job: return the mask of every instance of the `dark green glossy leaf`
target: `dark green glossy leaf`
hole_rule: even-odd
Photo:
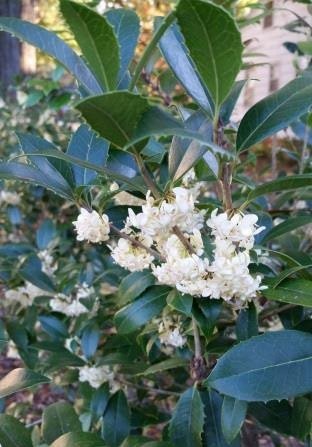
[[[311,434],[312,428],[312,402],[310,398],[304,397],[300,397],[295,399],[294,403],[291,424],[291,430],[292,434],[300,439],[305,439],[307,435]]]
[[[241,341],[246,340],[254,336],[258,335],[258,321],[257,310],[255,305],[252,301],[247,308],[241,309],[236,322],[236,332],[237,338]]]
[[[23,163],[11,162],[0,163],[0,179],[18,180],[39,185],[50,190],[64,198],[70,200],[73,198],[71,191],[70,193],[59,184],[54,181],[54,179],[48,177],[43,173],[37,169],[33,167]]]
[[[90,404],[90,411],[98,417],[101,417],[104,413],[106,409],[110,397],[109,384],[105,382],[102,386],[94,391],[92,397]]]
[[[239,127],[237,137],[237,150],[244,150],[273,134],[286,127],[298,118],[306,113],[312,104],[312,86],[310,77],[304,76],[296,79],[292,81],[279,90],[255,104],[245,115],[242,120]]]
[[[100,332],[98,326],[94,325],[88,325],[83,331],[81,339],[81,345],[83,353],[87,360],[94,356],[95,353],[97,349],[100,338]]]
[[[78,129],[72,136],[67,151],[68,154],[77,158],[94,164],[100,167],[106,166],[106,164],[108,153],[109,143],[102,138],[97,137],[94,131],[91,130],[88,126],[83,124]],[[73,165],[73,172],[76,186],[87,185],[97,176],[97,172],[87,168],[77,165]]]
[[[230,120],[233,111],[238,100],[242,90],[246,83],[246,80],[242,80],[235,82],[235,83],[227,98],[223,104],[220,110],[220,119],[222,123],[224,126],[228,124]]]
[[[200,0],[181,0],[178,5],[176,12],[177,19],[192,59],[201,77],[208,89],[217,108],[224,101],[230,90],[240,69],[241,64],[242,46],[240,33],[231,15],[222,8],[212,3]]]
[[[192,315],[191,314],[193,302],[193,298],[191,295],[183,294],[176,290],[172,290],[168,296],[167,299],[167,304],[172,308],[188,316]]]
[[[294,175],[282,177],[279,178],[270,182],[265,183],[257,187],[251,191],[248,195],[247,199],[246,204],[250,203],[252,200],[258,197],[274,192],[292,190],[296,190],[300,188],[306,188],[312,186],[312,174],[303,174],[301,175]]]
[[[76,108],[80,111],[82,115],[95,131],[99,132],[100,135],[110,141],[119,148],[123,148],[133,137],[138,123],[143,114],[149,107],[147,99],[139,95],[123,91],[108,93],[103,95],[90,98],[77,103]]]
[[[237,439],[230,444],[225,440],[222,430],[221,423],[221,418],[222,404],[223,400],[221,396],[213,390],[201,392],[201,398],[204,404],[205,416],[204,430],[203,437],[203,447],[239,447],[241,442]]]
[[[24,425],[16,419],[10,415],[0,414],[0,443],[2,447],[32,447],[33,445],[31,439],[30,431],[26,429]]]
[[[291,426],[292,408],[288,401],[283,400],[279,402],[278,401],[274,401],[266,403],[258,402],[253,402],[248,404],[248,412],[254,417],[263,425],[277,432],[289,435],[291,434]]]
[[[90,94],[98,94],[102,92],[102,90],[97,80],[84,62],[67,44],[54,33],[47,30],[37,25],[15,18],[0,17],[0,29],[10,33],[20,39],[36,47],[45,53],[51,56],[60,62],[84,87]]]
[[[179,27],[174,23],[164,34],[159,43],[159,47],[166,61],[175,75],[187,92],[200,106],[210,116],[212,116],[212,110],[213,106],[210,102],[209,94],[205,91],[200,78],[197,72],[185,46],[183,40]]]
[[[303,216],[299,216],[297,217],[289,218],[283,222],[273,227],[265,236],[262,241],[262,243],[265,243],[269,241],[296,229],[301,227],[302,226],[312,223],[312,215],[307,215]]]
[[[194,387],[187,389],[181,396],[174,411],[169,430],[170,435],[170,439],[173,445],[177,447],[185,446],[186,447],[202,447],[201,438],[204,422],[204,410],[200,395],[195,386]]]
[[[115,322],[119,333],[124,334],[132,332],[136,330],[154,317],[157,316],[166,304],[166,298],[171,289],[165,286],[153,286],[146,291],[135,301],[116,313],[115,318]]]
[[[54,222],[50,219],[46,219],[44,220],[43,220],[38,229],[36,232],[36,239],[37,247],[41,250],[45,250],[49,245],[56,235],[56,230]]]
[[[109,23],[113,26],[115,34],[118,40],[120,48],[120,69],[118,79],[122,81],[127,71],[129,65],[134,55],[134,54],[138,39],[140,30],[140,21],[135,11],[123,8],[111,9],[106,12],[105,16]]]
[[[44,331],[46,332],[55,339],[63,339],[69,336],[68,331],[66,326],[61,320],[56,317],[52,315],[42,315],[38,317],[38,319]]]
[[[42,290],[42,295],[44,295],[44,291],[55,292],[55,287],[52,281],[48,275],[41,271],[41,263],[39,259],[35,256],[29,256],[26,260],[19,272],[21,276],[24,280],[28,281],[35,285]]]
[[[22,368],[18,368],[9,372],[5,377],[0,380],[0,398],[2,398],[17,392],[31,387],[37,385],[50,382],[50,379],[40,374],[30,370]]]
[[[66,402],[57,402],[45,408],[43,412],[42,423],[42,435],[46,443],[50,444],[54,442],[57,438],[61,437],[63,434],[75,431],[81,431],[81,424],[77,415],[74,410],[72,405]]]
[[[71,433],[67,433],[63,435],[52,443],[50,447],[107,447],[103,440],[97,435],[93,433],[77,432],[73,432]]]
[[[286,279],[277,286],[271,287],[270,286],[262,291],[263,295],[269,300],[285,302],[308,307],[312,307],[312,281],[307,280],[303,279]]]
[[[110,399],[103,418],[102,435],[105,441],[112,447],[118,447],[122,442],[128,435],[130,431],[130,412],[128,406],[126,397],[122,390],[120,390],[111,397]]]
[[[72,194],[71,190],[71,186],[74,186],[74,179],[71,167],[61,159],[50,159],[40,156],[36,156],[33,154],[39,153],[43,150],[48,151],[56,151],[57,149],[52,143],[36,135],[17,133],[20,148],[22,153],[27,154],[30,162],[42,172],[52,183],[53,181],[66,191],[68,194]]]
[[[224,354],[217,364],[208,378],[206,383],[221,393],[240,400],[253,401],[267,401],[292,397],[312,391],[312,378],[310,372],[312,365],[312,334],[290,330],[284,330],[279,332],[267,333],[250,339],[237,345]],[[292,377],[296,377],[295,382]]]
[[[60,6],[61,12],[74,35],[76,41],[80,47],[84,56],[103,89],[106,91],[113,90],[116,86],[120,65],[119,46],[113,28],[104,17],[98,14],[93,10],[85,6],[69,0],[60,0]]]
[[[241,401],[228,396],[224,396],[221,413],[221,423],[223,434],[227,442],[230,443],[236,438],[240,431],[242,425],[245,419],[247,410],[247,402]]]
[[[123,305],[133,300],[143,293],[148,287],[154,284],[155,278],[148,270],[140,272],[133,272],[128,275],[124,278],[122,280],[119,286],[118,293],[118,304]]]

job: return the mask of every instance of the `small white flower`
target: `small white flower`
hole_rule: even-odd
[[[170,346],[176,348],[183,347],[186,342],[186,338],[181,335],[180,330],[180,324],[175,322],[170,318],[166,317],[159,323],[158,330],[160,343],[166,346]]]
[[[122,267],[132,272],[137,271],[141,271],[145,269],[149,268],[154,259],[154,258],[148,251],[141,247],[137,246],[130,241],[121,237],[118,242],[116,247],[112,248],[111,255],[114,260],[118,264]],[[153,239],[147,236],[140,235],[138,236],[133,236],[148,248],[152,247]]]
[[[16,289],[7,290],[4,295],[6,300],[3,304],[8,305],[12,302],[17,302],[23,307],[32,306],[34,299],[38,296],[49,295],[51,294],[39,288],[30,282],[26,282],[24,286],[21,286]]]
[[[89,312],[88,308],[81,303],[80,299],[87,298],[94,293],[94,288],[89,286],[85,283],[84,283],[76,287],[76,291],[74,296],[68,296],[64,294],[57,294],[54,298],[50,300],[50,306],[54,311],[59,312],[72,317],[81,315]]]
[[[56,264],[49,250],[43,250],[38,253],[39,260],[40,258],[42,265],[42,271],[49,276],[52,276],[53,274],[57,269],[57,262]]]
[[[95,365],[91,367],[87,365],[79,368],[79,378],[80,382],[87,382],[94,388],[99,388],[102,384],[106,382],[113,383],[115,375],[113,371],[111,371],[110,367],[106,365],[96,367]]]
[[[86,240],[89,242],[98,243],[109,240],[109,234],[110,230],[109,223],[109,219],[107,215],[103,214],[102,216],[94,210],[90,212],[82,208],[77,220],[73,222],[73,226],[74,225],[77,232],[77,240],[80,241]]]
[[[18,194],[14,192],[3,190],[1,191],[0,192],[0,203],[4,203],[10,205],[16,205],[20,204],[21,200],[21,196]]]

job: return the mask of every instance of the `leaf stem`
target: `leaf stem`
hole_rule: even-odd
[[[149,253],[155,258],[163,262],[165,262],[165,258],[157,251],[151,248],[146,246],[141,242],[138,240],[133,238],[127,234],[121,231],[111,223],[110,224],[110,229],[121,238],[125,239],[129,241],[130,241],[133,246],[139,247],[145,250]]]
[[[129,88],[130,91],[132,91],[136,85],[143,69],[146,65],[153,52],[159,41],[166,31],[175,20],[175,12],[173,11],[166,16],[161,25],[156,31],[149,44],[145,49],[142,56],[137,65],[132,78]]]
[[[142,176],[147,186],[152,193],[155,198],[157,199],[161,198],[161,195],[157,185],[148,170],[139,152],[135,151],[137,152],[134,153],[136,161],[138,165]]]
[[[200,336],[196,320],[195,319],[193,315],[192,317],[192,321],[194,340],[195,354],[195,358],[200,358],[202,357],[201,344],[200,340]]]

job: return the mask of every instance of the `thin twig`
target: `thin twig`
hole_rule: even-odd
[[[266,320],[265,319],[273,316],[283,312],[284,311],[289,310],[297,306],[294,304],[286,304],[282,306],[277,308],[272,309],[268,309],[268,311],[263,311],[263,312],[259,317],[260,321]]]
[[[125,239],[131,242],[132,246],[139,247],[145,250],[157,259],[158,259],[163,262],[165,262],[165,258],[157,251],[151,248],[146,246],[141,242],[138,240],[133,238],[127,234],[121,231],[112,224],[110,222],[110,227],[112,231],[120,237]]]
[[[172,229],[173,233],[178,237],[184,246],[190,254],[196,254],[196,252],[191,244],[185,237],[183,233],[177,225],[175,225]]]
[[[200,358],[202,357],[201,344],[200,340],[200,336],[196,320],[195,319],[193,315],[192,317],[193,333],[194,337],[195,351],[195,358]]]
[[[158,187],[153,178],[149,172],[141,156],[138,152],[135,152],[134,156],[139,167],[140,171],[145,183],[156,199],[162,198],[161,197]]]
[[[164,395],[169,396],[175,395],[176,396],[180,396],[180,393],[172,391],[168,391],[150,387],[145,386],[136,384],[126,380],[122,380],[121,382],[126,385],[131,386],[134,388],[143,390],[155,393]]]

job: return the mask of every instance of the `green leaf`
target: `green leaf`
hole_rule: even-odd
[[[167,136],[176,135],[198,141],[214,154],[219,154],[228,158],[233,158],[233,155],[221,148],[213,144],[198,132],[191,131],[183,127],[183,123],[174,118],[171,114],[158,107],[149,105],[147,99],[139,95],[124,91],[117,91],[86,99],[78,103],[76,107],[81,113],[84,118],[95,131],[118,147],[125,150],[132,149],[139,143],[147,139],[152,136],[161,135]]]
[[[52,337],[57,340],[60,339],[64,339],[69,336],[67,328],[63,321],[52,315],[42,315],[38,317],[38,319],[44,331],[46,332]]]
[[[69,403],[65,402],[57,402],[45,408],[43,412],[42,421],[42,435],[46,443],[49,444],[53,443],[54,441],[64,434],[75,431],[81,431],[82,429],[81,424],[78,417],[73,408]]]
[[[72,194],[71,190],[71,186],[74,186],[74,180],[72,171],[70,166],[60,159],[54,159],[48,160],[41,156],[34,156],[34,154],[38,153],[42,150],[57,150],[53,144],[46,140],[35,135],[17,133],[18,140],[21,151],[29,157],[27,157],[32,164],[36,167],[48,178],[49,178],[56,183],[70,194]]]
[[[56,234],[56,228],[54,222],[50,219],[44,219],[40,225],[36,232],[36,243],[39,250],[43,250],[47,249],[51,241],[55,238]]]
[[[158,363],[151,366],[141,373],[138,375],[153,375],[153,374],[167,370],[183,367],[186,367],[189,363],[189,361],[185,359],[181,358],[171,358],[169,359],[168,359]]]
[[[105,441],[112,447],[118,447],[124,440],[128,435],[130,431],[130,412],[128,406],[126,397],[123,391],[119,390],[118,392],[113,395],[110,399],[103,418],[102,435]]]
[[[113,90],[117,84],[117,78],[119,71],[120,65],[119,46],[113,28],[104,17],[100,15],[93,10],[85,6],[69,0],[60,0],[60,6],[61,12],[74,35],[75,39],[82,51],[83,55],[105,91]]]
[[[236,147],[240,151],[246,149],[271,135],[288,126],[288,125],[307,112],[312,104],[312,89],[311,78],[307,76],[296,78],[279,90],[255,104],[244,116],[241,122],[238,130]]]
[[[222,123],[223,126],[227,125],[229,122],[233,111],[238,100],[242,90],[246,83],[246,80],[242,80],[235,82],[235,83],[225,102],[223,104],[220,110],[220,119]]]
[[[249,302],[248,308],[241,309],[236,322],[236,332],[237,338],[241,341],[246,340],[254,336],[258,335],[258,318],[256,306],[253,302]]]
[[[222,356],[205,383],[222,393],[240,400],[253,401],[267,401],[292,397],[312,391],[312,378],[310,372],[312,365],[312,334],[289,330],[285,330],[278,332],[266,333],[243,342],[232,348]]]
[[[265,243],[269,241],[296,229],[301,227],[302,226],[312,223],[312,215],[304,215],[306,216],[301,216],[290,218],[274,227],[267,233],[261,242],[261,243]]]
[[[52,443],[50,447],[107,447],[102,439],[100,439],[98,435],[91,433],[87,433],[80,431],[82,432],[77,432],[67,433],[63,435]]]
[[[277,432],[289,435],[291,434],[291,426],[292,408],[288,401],[283,400],[279,402],[275,401],[267,402],[269,403],[255,402],[249,403],[248,408],[248,412],[254,417],[262,424],[267,427]]]
[[[307,270],[310,268],[312,268],[312,264],[308,264],[306,265],[301,265],[292,267],[283,271],[273,279],[271,279],[271,278],[267,280],[270,287],[275,288],[283,281],[288,277],[302,270]]]
[[[173,24],[164,34],[159,43],[159,47],[163,56],[178,80],[185,89],[187,93],[191,96],[210,117],[213,116],[211,100],[208,93],[204,88],[201,80],[196,70],[192,61],[189,56],[185,47],[181,33],[177,25]]]
[[[246,204],[248,204],[256,198],[273,192],[292,190],[296,190],[300,188],[306,188],[312,186],[312,174],[302,174],[300,175],[294,175],[282,177],[279,178],[270,182],[265,183],[259,186],[254,189],[248,194]]]
[[[223,400],[221,396],[213,390],[201,392],[201,398],[204,404],[205,416],[205,420],[203,438],[203,447],[240,447],[240,442],[238,438],[230,444],[225,440],[222,430],[221,423],[221,418],[222,404]]]
[[[147,99],[139,95],[124,91],[108,93],[100,96],[89,98],[79,102],[76,107],[81,113],[84,118],[91,126],[95,131],[118,147],[123,148],[133,137],[138,123],[144,112],[148,109],[149,105]]]
[[[202,402],[198,391],[194,385],[194,387],[187,389],[181,396],[174,411],[169,430],[170,435],[170,439],[173,445],[177,447],[202,447],[201,438],[204,422],[204,411]]]
[[[84,62],[67,44],[54,33],[47,30],[37,25],[15,18],[0,17],[0,30],[2,30],[10,33],[16,37],[36,47],[45,53],[51,56],[60,62],[84,87],[90,94],[98,94],[102,92],[102,90],[97,80]]]
[[[94,391],[92,397],[90,404],[90,411],[98,417],[101,417],[104,413],[106,409],[110,397],[109,384],[105,382],[102,386]]]
[[[263,294],[267,299],[275,301],[279,301],[308,307],[312,307],[312,281],[307,280],[303,279],[288,279],[283,281],[277,286],[267,288],[262,291]]]
[[[183,294],[178,291],[175,289],[170,292],[167,298],[167,304],[172,308],[188,316],[192,315],[191,314],[193,302],[193,298],[191,295]]]
[[[221,420],[222,430],[225,438],[228,443],[230,443],[236,438],[240,431],[242,425],[245,419],[247,410],[247,402],[238,400],[228,396],[224,396],[221,413]]]
[[[123,8],[111,9],[105,12],[105,16],[109,23],[113,26],[115,34],[118,40],[120,48],[120,69],[118,79],[122,81],[127,71],[129,65],[134,55],[140,31],[140,21],[135,11]]]
[[[52,281],[48,275],[41,271],[41,262],[39,258],[33,255],[27,258],[22,266],[19,273],[23,279],[30,282],[38,287],[43,290],[42,295],[44,295],[44,291],[55,292],[55,287]]]
[[[84,329],[82,333],[81,340],[81,345],[83,353],[86,359],[89,359],[93,357],[96,352],[100,338],[100,331],[98,326],[94,324],[88,324]]]
[[[177,7],[176,16],[190,54],[201,77],[208,89],[212,97],[217,108],[224,101],[232,87],[241,65],[241,57],[243,48],[239,31],[232,16],[225,10],[221,7],[207,1],[197,0],[181,0]]]
[[[133,272],[128,275],[122,279],[119,286],[118,293],[118,305],[124,305],[129,302],[132,301],[144,292],[149,286],[153,285],[155,281],[155,277],[147,270],[140,272]]]
[[[171,289],[165,286],[153,286],[146,291],[135,301],[116,313],[115,317],[115,321],[119,334],[126,334],[134,331],[149,321],[149,320],[158,315],[166,304],[166,298]]]
[[[312,430],[312,402],[309,398],[305,397],[300,397],[295,399],[294,403],[291,424],[291,430],[292,434],[300,439],[305,440],[306,436],[310,434]]]
[[[0,380],[0,398],[2,398],[17,392],[31,387],[37,385],[50,382],[50,379],[36,372],[26,369],[22,368],[18,368],[11,371],[5,376]]]
[[[102,167],[106,165],[108,155],[109,143],[103,139],[96,136],[95,132],[91,130],[88,126],[83,124],[77,130],[72,136],[67,149],[67,154],[77,158],[94,164],[100,167]],[[97,177],[97,172],[78,165],[73,165],[73,171],[76,186],[86,185],[91,183]]]
[[[33,447],[31,439],[30,431],[27,430],[23,424],[13,417],[5,414],[0,414],[0,445],[3,447]]]
[[[72,192],[68,192],[67,188],[64,189],[63,186],[55,182],[54,179],[48,177],[43,173],[37,169],[33,167],[23,163],[11,162],[0,163],[0,179],[18,180],[39,185],[52,191],[62,197],[69,200],[73,200]]]

